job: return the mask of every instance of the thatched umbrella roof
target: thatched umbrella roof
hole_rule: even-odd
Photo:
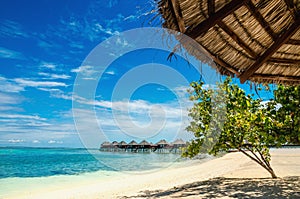
[[[217,70],[223,74],[239,77],[242,83],[249,79],[256,82],[266,82],[268,83],[277,82],[292,84],[300,84],[300,0],[233,0],[229,1],[219,0],[158,0],[159,11],[164,20],[163,27],[178,31],[194,39],[200,44],[203,51],[212,58],[216,65]],[[194,55],[186,44],[181,42],[188,52]]]

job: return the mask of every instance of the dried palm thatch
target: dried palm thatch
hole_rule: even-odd
[[[127,144],[130,146],[137,146],[139,144],[135,141],[133,140],[129,143]]]
[[[146,146],[150,146],[151,144],[145,140],[144,140],[140,142],[139,145]]]
[[[155,144],[157,145],[169,145],[169,143],[164,139],[162,140],[160,140],[160,141]]]
[[[177,146],[182,146],[186,145],[186,141],[185,143],[182,139],[178,139],[173,142],[172,143],[174,146],[179,145]]]
[[[122,146],[126,146],[128,144],[124,141],[120,141],[122,142],[118,143],[118,145]]]
[[[239,77],[242,83],[249,79],[255,82],[298,84],[300,83],[300,0],[157,0],[159,11],[163,18],[163,27],[181,32],[190,37],[198,42],[206,53],[212,58],[216,65],[217,70],[223,74]],[[188,46],[183,43],[182,44],[183,47]],[[187,48],[186,51],[192,50]]]
[[[112,143],[108,142],[103,142],[101,145],[101,147],[108,147],[112,146]]]

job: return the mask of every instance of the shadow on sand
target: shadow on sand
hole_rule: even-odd
[[[196,182],[171,189],[167,190],[145,191],[141,192],[139,195],[121,198],[218,198],[222,197],[227,198],[267,198],[271,199],[278,198],[300,198],[300,176],[294,176],[292,177],[288,177],[275,179],[267,178],[214,178],[209,180]]]

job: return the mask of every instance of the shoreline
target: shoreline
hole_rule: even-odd
[[[136,196],[142,193],[151,193],[159,191],[174,189],[174,187],[180,187],[197,182],[205,182],[209,183],[209,180],[213,180],[217,178],[232,179],[255,179],[259,181],[270,177],[267,171],[251,160],[238,152],[232,152],[221,157],[202,162],[195,160],[190,160],[186,162],[156,171],[147,173],[135,174],[112,172],[102,175],[100,180],[97,172],[73,176],[58,176],[34,179],[25,178],[22,180],[18,179],[0,180],[0,184],[10,181],[17,184],[21,188],[13,193],[13,190],[5,195],[0,195],[0,198],[92,198],[115,198]],[[291,176],[300,176],[300,148],[296,149],[271,149],[272,158],[271,163],[277,175],[281,178]],[[300,195],[300,187],[298,191]]]
[[[99,171],[82,173],[77,175],[57,175],[53,176],[31,177],[12,177],[4,178],[0,179],[0,199],[5,198],[22,198],[24,195],[24,198],[30,198],[35,196],[33,195],[38,195],[54,191],[63,190],[73,189],[75,187],[83,187],[87,185],[98,184],[104,184],[108,181],[117,181],[122,178],[126,177],[135,176],[147,175],[158,172],[161,170],[169,169],[180,168],[184,167],[188,165],[192,165],[206,162],[215,157],[208,157],[203,159],[191,160],[183,160],[167,163],[162,163],[159,168],[137,171],[107,171],[101,170]]]

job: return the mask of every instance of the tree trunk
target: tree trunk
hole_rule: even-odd
[[[275,173],[271,167],[268,167],[267,171],[270,173],[273,179],[276,179],[277,177]],[[261,166],[262,166],[262,165],[261,164]]]
[[[248,151],[251,151],[254,156],[252,156],[245,151],[241,149],[238,150],[240,151],[248,157],[257,163],[265,169],[270,173],[272,178],[274,179],[278,178],[277,177],[273,169],[272,169],[270,164],[268,163],[270,162],[266,163],[266,160],[264,159],[261,160],[258,156],[256,156],[254,152],[250,150]]]

